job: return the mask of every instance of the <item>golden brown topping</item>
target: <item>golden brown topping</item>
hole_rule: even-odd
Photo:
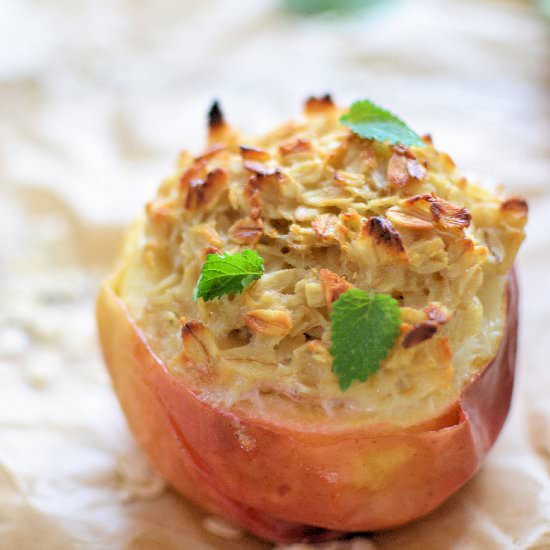
[[[271,158],[268,152],[263,149],[255,147],[241,145],[240,148],[241,157],[246,161],[250,161],[265,162]]]
[[[238,221],[233,224],[229,231],[229,236],[230,240],[238,244],[247,245],[255,245],[259,240],[263,232],[263,222],[258,219],[254,219],[250,217]]]
[[[244,317],[244,321],[249,328],[258,333],[268,336],[276,336],[280,337],[285,336],[292,330],[292,319],[287,311],[266,309],[257,309],[246,313]]]
[[[336,240],[336,231],[338,223],[338,217],[332,214],[321,214],[315,218],[312,223],[312,226],[316,234],[321,238],[325,240]]]
[[[247,199],[249,204],[249,215],[254,220],[258,220],[263,214],[263,208],[260,191],[260,181],[257,175],[253,175],[248,180],[244,189],[244,195]]]
[[[208,173],[205,179],[196,178],[191,180],[188,185],[187,192],[185,199],[185,208],[189,210],[211,208],[217,201],[226,188],[228,180],[228,175],[226,170],[221,168],[218,168]]]
[[[429,146],[433,146],[433,138],[431,134],[428,133],[421,136],[422,141],[427,145]]]
[[[337,300],[341,294],[352,288],[352,285],[344,278],[327,269],[320,269],[320,278],[324,288],[326,303],[329,308],[330,309],[333,302]]]
[[[447,308],[438,303],[435,302],[430,304],[424,308],[424,312],[429,320],[434,322],[440,325],[446,324],[449,320],[450,317]]]
[[[442,226],[449,229],[454,228],[465,228],[469,226],[471,221],[471,215],[465,207],[460,207],[441,198],[432,193],[431,195],[417,195],[405,200],[403,205],[415,207],[422,211],[426,212],[427,210],[431,213],[433,220],[437,222]]]
[[[181,334],[184,350],[184,354],[196,364],[204,366],[211,366],[218,353],[218,349],[214,339],[210,331],[201,321],[195,320],[186,321],[182,318],[182,325]]]
[[[216,144],[206,149],[204,153],[196,157],[194,161],[206,161],[211,159],[216,156],[220,153],[226,150],[226,146],[220,144]]]
[[[249,171],[261,177],[270,177],[275,176],[279,177],[282,175],[279,168],[270,168],[259,162],[246,160],[243,163],[244,168]]]
[[[280,154],[284,156],[294,154],[300,153],[307,152],[311,151],[312,147],[311,142],[308,140],[299,138],[299,139],[284,143],[281,145],[279,147]]]
[[[501,206],[502,211],[506,213],[512,213],[524,215],[528,215],[528,204],[524,198],[516,196],[508,198],[504,200]]]
[[[326,94],[321,97],[309,97],[306,101],[304,107],[304,112],[307,114],[315,114],[326,113],[327,111],[331,111],[336,108],[330,95],[331,94]]]
[[[185,171],[181,177],[180,182],[180,188],[185,194],[190,186],[190,182],[194,180],[201,179],[201,180],[205,178],[207,174],[207,167],[205,162],[201,159],[194,162],[189,169]]]
[[[402,188],[410,183],[422,181],[427,177],[427,170],[416,158],[412,157],[409,149],[396,146],[388,164],[387,173],[388,181],[391,186]]]
[[[400,236],[397,230],[393,226],[389,220],[380,216],[372,217],[363,225],[362,234],[371,236],[377,244],[381,244],[398,252],[404,252],[403,244]]]
[[[432,222],[403,211],[398,207],[392,207],[386,211],[387,218],[394,224],[413,230],[428,230],[434,227]]]
[[[407,333],[403,339],[402,344],[403,348],[409,348],[417,345],[433,337],[437,330],[437,323],[430,321],[426,321],[416,325]]]
[[[150,219],[154,221],[164,221],[172,219],[174,216],[174,210],[173,212],[174,203],[173,199],[164,199],[158,198],[146,204],[146,212]]]

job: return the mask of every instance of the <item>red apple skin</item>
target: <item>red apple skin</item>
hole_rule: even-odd
[[[278,543],[322,541],[337,537],[344,532],[384,530],[404,524],[431,512],[473,476],[501,430],[510,406],[515,368],[518,316],[518,290],[513,273],[508,282],[507,328],[497,355],[466,387],[459,401],[439,417],[405,430],[394,427],[366,426],[355,429],[328,429],[323,425],[286,425],[278,420],[239,415],[205,403],[168,370],[153,352],[123,303],[107,282],[98,298],[97,313],[101,344],[116,392],[137,441],[160,474],[178,491],[209,512],[226,517],[259,537]]]

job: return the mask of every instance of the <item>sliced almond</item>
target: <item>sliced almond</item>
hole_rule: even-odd
[[[232,225],[229,231],[229,236],[230,240],[238,244],[249,245],[253,245],[258,242],[263,233],[263,225],[262,220],[250,218],[239,220]]]
[[[195,364],[205,367],[212,366],[218,354],[218,349],[215,341],[209,329],[201,321],[195,320],[189,320],[182,323],[181,335],[183,343],[185,356]]]
[[[342,294],[353,287],[346,279],[327,269],[320,269],[320,278],[324,288],[326,303],[330,310],[333,302],[337,300],[340,296]]]
[[[287,311],[266,309],[258,309],[247,312],[244,317],[245,324],[252,330],[258,333],[268,336],[277,336],[281,337],[289,334],[292,328],[292,319]]]

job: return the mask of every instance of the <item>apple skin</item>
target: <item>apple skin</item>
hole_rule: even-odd
[[[518,317],[518,291],[516,279],[512,272],[507,287],[507,327],[497,355],[466,387],[460,399],[439,417],[405,430],[389,426],[363,426],[353,429],[327,429],[325,425],[286,424],[272,418],[258,418],[213,407],[202,400],[170,373],[153,351],[108,281],[98,296],[97,313],[101,345],[114,387],[135,437],[157,471],[178,491],[209,512],[226,517],[259,537],[278,543],[315,542],[336,538],[345,532],[382,530],[396,527],[428,514],[455,492],[473,476],[496,439],[507,416],[512,394],[516,356]]]

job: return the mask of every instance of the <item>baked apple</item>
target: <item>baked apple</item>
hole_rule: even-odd
[[[327,96],[307,100],[303,117],[256,139],[244,139],[226,122],[217,103],[209,112],[209,145],[199,157],[182,152],[174,175],[165,180],[129,233],[120,264],[100,291],[97,312],[101,344],[115,389],[135,437],[154,466],[175,489],[210,512],[229,518],[254,534],[274,542],[320,541],[353,531],[390,529],[430,513],[474,475],[499,433],[508,412],[512,392],[516,353],[518,292],[512,266],[523,237],[528,205],[519,197],[502,198],[471,183],[458,174],[451,158],[435,149],[429,137],[420,138],[399,119],[366,100],[342,113]]]

